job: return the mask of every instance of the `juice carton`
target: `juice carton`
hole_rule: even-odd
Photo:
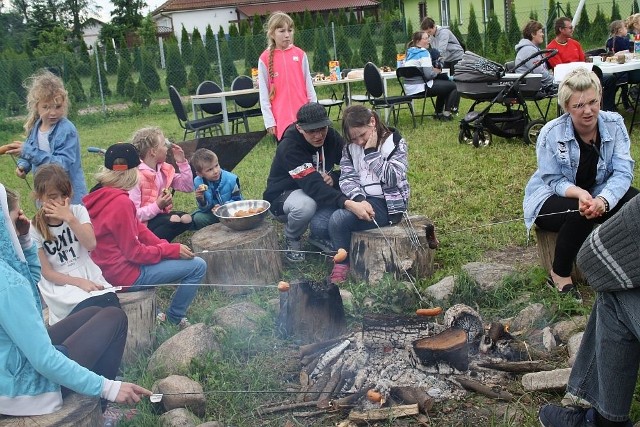
[[[404,62],[406,57],[406,54],[404,53],[400,53],[396,55],[397,59],[396,69],[404,66]]]
[[[339,61],[335,60],[336,61],[329,61],[329,79],[333,81],[337,80],[341,80],[342,78]]]
[[[251,71],[251,77],[253,82],[253,86],[254,88],[258,88],[258,68],[252,68]]]

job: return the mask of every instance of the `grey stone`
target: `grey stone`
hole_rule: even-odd
[[[569,356],[569,363],[568,361],[569,366],[573,366],[574,361],[579,349],[583,335],[583,331],[575,334],[570,337],[567,343],[567,348]]]
[[[198,323],[176,334],[160,345],[156,351],[150,357],[147,368],[151,372],[159,370],[163,370],[168,374],[179,374],[187,371],[191,360],[214,352],[219,352],[220,348],[218,337],[224,332],[218,327],[208,326],[203,323]]]
[[[571,372],[571,368],[566,368],[562,369],[558,369],[551,371],[544,371],[524,374],[522,378],[522,384],[525,390],[530,391],[564,389],[568,382],[569,376]]]
[[[222,423],[218,421],[209,421],[198,425],[197,427],[224,427],[226,426]]]
[[[269,299],[267,302],[268,309],[274,313],[276,318],[279,316],[280,310],[280,300],[279,298],[275,298],[273,299]]]
[[[542,339],[544,348],[549,352],[550,352],[557,347],[557,343],[554,335],[552,332],[550,327],[545,327],[542,331]]]
[[[448,299],[453,292],[455,285],[455,276],[447,276],[438,282],[430,286],[424,291],[426,295],[431,297],[436,300],[443,300]]]
[[[547,313],[547,311],[542,303],[534,303],[520,311],[514,318],[510,326],[510,330],[514,332],[523,331],[535,328],[544,324]]]
[[[557,336],[558,340],[564,343],[567,343],[570,337],[575,333],[584,329],[586,325],[588,318],[587,316],[574,316],[567,320],[560,321],[552,325],[552,329],[553,333]]]
[[[490,263],[472,262],[464,265],[462,268],[469,276],[472,279],[484,290],[490,290],[495,288],[501,284],[502,280],[508,276],[513,275],[517,270],[513,267],[508,265],[496,263]]]
[[[167,412],[159,417],[160,426],[165,427],[195,427],[199,421],[196,416],[184,408],[178,408]]]
[[[185,376],[172,375],[155,382],[151,390],[155,393],[162,393],[163,397],[161,402],[166,411],[178,408],[187,408],[195,414],[201,417],[205,415],[206,401],[202,386],[197,382]]]
[[[259,327],[260,320],[268,314],[264,309],[251,302],[240,302],[235,304],[234,304],[215,310],[212,317],[214,322],[226,329],[234,328],[235,329],[241,329],[245,331],[255,332]]]

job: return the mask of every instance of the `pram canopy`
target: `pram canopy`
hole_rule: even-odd
[[[463,55],[461,61],[456,64],[454,74],[453,80],[457,82],[491,82],[499,80],[505,75],[505,67],[498,63],[490,60],[470,51],[466,51]]]

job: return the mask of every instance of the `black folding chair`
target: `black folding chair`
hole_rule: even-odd
[[[421,124],[423,124],[425,107],[428,99],[430,99],[435,113],[435,104],[434,97],[429,95],[428,92],[427,80],[423,72],[419,67],[413,66],[398,67],[395,74],[402,89],[402,94],[416,100],[422,99],[423,103],[421,115]],[[423,83],[423,91],[413,95],[406,95],[404,87],[406,80],[410,78],[420,78]]]
[[[387,96],[384,89],[384,84],[382,76],[376,65],[368,61],[364,68],[364,79],[366,90],[370,96],[369,100],[374,110],[387,108],[391,108],[391,113],[394,119],[394,125],[397,125],[399,113],[402,105],[406,104],[411,114],[414,128],[416,127],[415,115],[412,104],[412,98],[406,95],[396,96]]]
[[[196,94],[199,95],[218,93],[222,92],[221,87],[216,83],[212,81],[203,81],[196,90]],[[222,118],[222,104],[218,102],[211,102],[213,103],[200,104],[200,109],[204,118],[204,113],[212,115],[220,115]],[[241,112],[229,112],[227,108],[227,120],[230,122],[233,129],[236,122],[243,119]]]
[[[241,119],[237,119],[234,123],[235,127],[234,133],[237,133],[240,121],[244,121],[245,130],[248,134],[249,130],[248,119],[250,117],[257,117],[262,116],[262,111],[260,107],[255,108],[259,103],[259,93],[251,93],[249,94],[234,96],[233,98],[236,105],[236,112],[241,113],[242,115]],[[233,91],[253,88],[253,81],[249,76],[241,75],[234,79],[231,85],[231,90]],[[238,107],[242,109],[238,111]]]
[[[185,130],[183,140],[185,140],[188,133],[194,132],[197,139],[200,133],[208,130],[211,136],[213,136],[213,128],[217,128],[222,134],[221,122],[222,124],[222,115],[212,116],[199,119],[189,120],[188,116],[183,104],[179,93],[174,86],[169,86],[169,94],[171,103],[175,113],[179,121],[180,127]]]

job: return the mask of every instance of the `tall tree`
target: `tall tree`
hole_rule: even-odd
[[[141,24],[144,17],[142,13],[144,9],[147,5],[145,0],[110,0],[114,7],[111,13],[111,23],[117,25],[121,26],[129,30],[137,29]]]
[[[491,53],[494,54],[498,51],[496,50],[498,40],[497,36],[503,32],[496,14],[492,11],[489,15],[489,19],[487,25],[485,33],[485,53],[487,54]]]
[[[590,34],[591,30],[591,24],[588,15],[587,8],[583,6],[580,16],[579,22],[575,29],[574,28],[574,33],[573,37],[577,40],[585,42],[591,40]]]
[[[176,89],[180,90],[186,87],[187,79],[187,75],[183,59],[176,43],[171,42],[167,44],[166,73],[166,77],[165,82],[167,87],[173,85]]]
[[[316,36],[315,34],[316,45],[314,50],[314,54],[312,68],[313,71],[320,72],[328,75],[328,63],[331,58],[330,58],[327,40],[327,33],[324,28],[320,29],[316,29]]]
[[[212,63],[217,63],[217,52],[215,39],[214,34],[212,28],[209,23],[206,28],[205,35],[205,48],[207,52],[207,56]]]
[[[142,68],[140,72],[140,79],[145,82],[146,86],[153,92],[157,92],[162,89],[160,81],[160,78],[155,66],[155,60],[152,54],[149,50],[145,49],[142,53]]]
[[[110,75],[116,74],[118,67],[118,58],[115,49],[111,40],[105,44],[107,73]]]
[[[467,29],[466,48],[470,51],[482,55],[484,54],[482,39],[479,30],[477,20],[473,4],[471,4],[470,7],[469,19],[469,23]]]
[[[608,22],[604,14],[600,8],[600,5],[597,5],[596,13],[593,21],[590,27],[589,36],[590,36],[589,40],[600,45],[604,45],[605,42],[609,35],[608,28]]]
[[[188,32],[187,31],[183,24],[182,26],[180,42],[181,52],[184,63],[188,64],[192,63],[193,58],[192,53],[192,47]]]
[[[555,20],[559,17],[558,14],[557,0],[549,0],[548,7],[548,16],[546,24],[545,33],[550,37],[555,34],[554,25]]]
[[[241,38],[238,28],[234,23],[229,23],[229,29],[228,38],[232,56],[236,59],[241,59],[243,55],[244,49],[243,42],[244,38]]]
[[[508,42],[512,47],[517,44],[521,37],[521,29],[518,23],[515,8],[515,1],[510,1],[510,11],[509,15],[510,17],[509,21],[508,36]]]
[[[364,24],[362,28],[360,38],[360,48],[359,52],[361,60],[364,63],[371,62],[377,65],[379,63],[376,46],[372,38],[372,33],[369,24]]]
[[[259,56],[262,51],[258,52],[256,46],[257,45],[253,38],[257,37],[250,34],[247,34],[244,38],[244,48],[245,70],[245,75],[251,75],[251,69],[258,66],[258,62]],[[231,43],[228,44],[231,46]]]
[[[353,67],[352,61],[353,53],[349,44],[349,39],[346,35],[344,28],[340,25],[336,30],[336,40],[337,56],[336,60],[340,61],[341,69],[345,69],[349,67]]]
[[[390,21],[386,21],[383,25],[383,45],[382,52],[381,65],[385,65],[391,67],[395,67],[397,60],[397,49],[394,41],[392,28]]]
[[[211,68],[208,61],[206,57],[207,56],[202,42],[201,40],[198,44],[197,39],[194,39],[193,48],[193,60],[192,67],[198,77],[200,82],[204,81],[206,77],[210,72]]]
[[[612,3],[611,21],[623,19],[621,17],[621,13],[617,2],[615,1],[617,0],[613,0]]]

